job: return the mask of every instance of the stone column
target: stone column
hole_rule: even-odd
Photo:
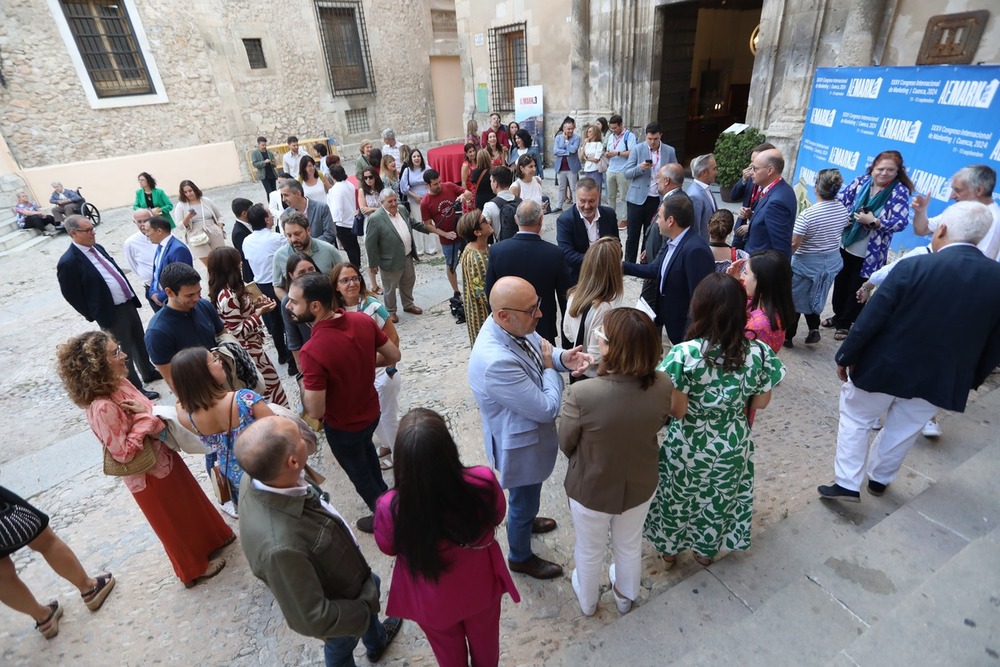
[[[589,109],[590,67],[590,0],[571,0],[571,23],[572,39],[570,53],[571,96],[571,107],[576,111]]]
[[[848,14],[836,63],[837,67],[866,67],[874,64],[873,59],[876,40],[887,9],[886,0],[850,0]]]

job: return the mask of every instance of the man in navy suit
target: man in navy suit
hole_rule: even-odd
[[[774,249],[784,253],[787,258],[791,258],[791,244],[792,230],[797,211],[797,203],[793,188],[781,176],[784,166],[783,155],[776,149],[769,149],[758,154],[753,160],[753,181],[761,190],[761,195],[753,209],[745,252],[751,253],[760,250]]]
[[[564,211],[557,219],[557,242],[563,252],[570,274],[569,286],[574,286],[578,283],[580,270],[586,250],[601,237],[618,237],[617,217],[613,208],[599,205],[600,199],[600,189],[593,179],[585,177],[578,182],[576,190],[576,205]]]
[[[655,325],[665,327],[671,343],[683,342],[689,321],[689,306],[692,293],[704,277],[714,272],[715,264],[711,250],[705,241],[692,229],[693,219],[693,207],[689,198],[673,196],[665,198],[658,212],[657,221],[659,232],[666,240],[655,260],[649,264],[624,263],[623,270],[626,275],[655,280],[658,286],[656,303],[649,304],[656,312]]]
[[[759,153],[776,147],[765,141],[751,150],[749,166],[743,170],[742,176],[732,187],[730,194],[730,201],[742,201],[742,205],[737,214],[736,227],[733,238],[733,247],[744,250],[747,240],[747,236],[749,229],[749,221],[753,208],[760,196],[760,188],[752,181],[753,171],[753,161]]]
[[[119,342],[127,357],[128,378],[150,401],[161,398],[157,392],[144,390],[135,368],[138,363],[146,382],[163,379],[150,361],[145,347],[143,327],[137,311],[142,305],[121,269],[102,246],[96,243],[94,225],[82,215],[70,215],[63,223],[73,242],[57,263],[57,277],[62,294],[68,303],[89,321],[95,322]]]
[[[542,315],[537,327],[538,334],[555,345],[559,319],[555,316],[557,302],[561,312],[565,312],[566,294],[569,284],[569,272],[566,266],[563,253],[558,247],[544,240],[540,237],[543,215],[540,205],[532,200],[526,200],[519,205],[515,217],[519,231],[514,236],[493,245],[490,250],[485,285],[486,296],[489,297],[493,285],[501,278],[507,276],[517,276],[529,282],[534,288],[541,300]]]
[[[895,479],[905,456],[926,422],[940,409],[964,412],[970,389],[978,388],[1000,361],[1000,264],[984,256],[976,246],[992,226],[990,209],[978,202],[965,201],[954,204],[943,213],[931,241],[933,253],[898,262],[863,310],[835,357],[842,382],[834,484],[817,487],[822,497],[858,503],[867,460],[868,492],[879,497]],[[885,412],[885,422],[869,453],[869,428]]]
[[[148,237],[150,241],[158,246],[154,255],[153,272],[147,295],[153,308],[156,313],[166,304],[167,295],[161,283],[161,275],[163,268],[172,263],[179,262],[193,266],[193,257],[188,247],[171,233],[170,221],[162,216],[154,216],[147,221]]]
[[[626,196],[627,208],[627,236],[624,256],[627,261],[635,261],[642,240],[647,236],[651,222],[656,216],[660,201],[656,177],[663,165],[677,162],[676,153],[673,147],[661,142],[661,126],[653,121],[645,127],[646,141],[638,144],[630,151],[624,170],[625,177],[630,180],[629,190]]]

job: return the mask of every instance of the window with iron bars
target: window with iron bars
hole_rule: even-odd
[[[375,83],[373,79],[368,41],[362,6],[360,0],[316,0],[315,4],[322,42],[331,84],[334,94],[339,95],[366,93],[375,93]]]
[[[345,118],[347,125],[347,130],[349,134],[357,134],[370,131],[370,125],[367,108],[361,108],[359,109],[353,109],[345,111]]]
[[[528,85],[527,49],[526,44],[526,23],[517,23],[490,29],[489,34],[489,47],[492,90],[491,95],[492,100],[491,111],[512,111],[514,107],[514,88]]]
[[[267,64],[263,49],[261,38],[244,38],[242,41],[246,51],[250,69],[267,69]]]
[[[61,0],[60,4],[81,57],[98,97],[104,98],[150,94],[155,92],[144,58],[138,45],[132,22],[123,3],[117,0]]]

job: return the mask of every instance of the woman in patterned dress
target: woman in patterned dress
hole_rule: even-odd
[[[490,222],[479,210],[473,210],[459,218],[456,231],[467,243],[460,259],[462,270],[462,299],[470,342],[470,347],[474,344],[477,336],[490,311],[485,291],[485,281],[488,259],[488,241],[493,232]]]
[[[201,346],[182,350],[175,355],[170,364],[175,393],[177,398],[176,407],[179,423],[199,437],[204,445],[214,452],[221,471],[229,482],[234,508],[238,508],[238,491],[243,472],[233,452],[234,443],[239,434],[253,421],[273,414],[260,395],[250,389],[240,389],[234,392],[227,391],[225,370],[218,356]]]
[[[331,270],[330,279],[334,287],[339,307],[347,311],[361,312],[372,318],[394,345],[399,346],[399,337],[389,313],[381,301],[368,294],[365,282],[358,267],[349,263],[340,263]],[[380,444],[378,453],[380,458],[385,459],[381,463],[382,470],[392,469],[390,458],[395,442],[399,423],[398,402],[401,389],[402,379],[395,366],[376,368],[374,385],[378,395],[381,416],[375,432]]]
[[[753,468],[753,443],[746,415],[747,404],[762,410],[770,401],[772,388],[784,377],[784,366],[767,345],[746,338],[746,293],[736,278],[716,272],[706,277],[694,291],[691,306],[692,322],[688,330],[688,340],[673,347],[658,368],[671,377],[674,387],[671,406],[671,419],[659,456],[659,483],[645,523],[644,535],[661,554],[667,567],[674,565],[678,552],[690,549],[699,563],[707,566],[720,550],[747,550],[750,545],[754,477]]]
[[[472,181],[472,173],[476,166],[476,145],[470,142],[465,144],[464,149],[464,158],[461,170],[461,184],[467,191],[475,195],[476,191],[476,183]],[[463,199],[462,202],[463,214],[476,209],[475,200]]]
[[[227,332],[232,334],[252,358],[265,384],[265,395],[268,401],[288,407],[288,400],[274,365],[264,350],[264,332],[262,315],[276,309],[276,302],[265,295],[255,301],[246,291],[242,276],[242,260],[238,251],[230,246],[213,250],[209,256],[208,266],[210,299],[214,303]]]

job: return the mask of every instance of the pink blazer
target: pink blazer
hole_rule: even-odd
[[[446,628],[499,602],[501,595],[507,592],[516,603],[520,598],[510,574],[501,549],[495,538],[495,527],[500,524],[506,514],[506,500],[493,471],[482,465],[466,470],[466,478],[474,483],[490,486],[494,493],[496,512],[492,530],[487,530],[476,545],[467,548],[447,542],[441,545],[441,552],[450,565],[435,584],[411,572],[404,558],[398,558],[393,572],[386,610],[387,615],[408,618],[422,625],[436,629]],[[391,490],[379,498],[375,514],[374,534],[377,545],[383,553],[395,557],[394,538],[394,519],[389,509],[397,491]]]

